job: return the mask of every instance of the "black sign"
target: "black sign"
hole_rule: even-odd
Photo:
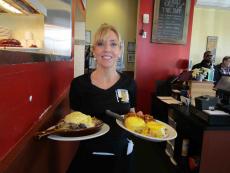
[[[152,42],[166,43],[185,44],[186,42],[187,35],[188,21],[190,4],[190,0],[155,0],[154,16],[153,21],[153,23]]]

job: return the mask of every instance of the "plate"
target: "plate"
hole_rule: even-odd
[[[164,125],[167,129],[167,137],[163,138],[159,138],[147,136],[141,134],[130,130],[126,128],[121,120],[116,119],[117,124],[123,129],[129,132],[135,136],[140,138],[143,139],[154,142],[162,142],[175,139],[177,137],[177,133],[176,130],[167,124],[161,121],[157,120],[155,120],[159,123]]]
[[[95,133],[88,135],[75,137],[71,136],[67,137],[69,136],[56,135],[52,135],[46,136],[50,139],[60,141],[79,141],[91,139],[101,136],[105,134],[109,131],[110,127],[106,124],[104,123],[100,129],[100,130]]]
[[[93,127],[85,128],[69,129],[68,128],[63,130],[63,129],[58,130],[54,130],[54,132],[52,134],[69,137],[74,137],[85,136],[96,133],[97,132],[101,129],[104,123],[100,120],[95,118],[93,118],[93,120],[95,124],[95,126]],[[51,131],[52,133],[52,128]],[[47,135],[49,135],[48,133]]]

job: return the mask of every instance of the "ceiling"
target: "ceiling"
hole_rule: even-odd
[[[196,6],[199,7],[214,8],[219,8],[223,9],[230,10],[230,0],[197,0]]]
[[[196,7],[209,8],[213,8],[230,10],[230,0],[195,0],[197,1],[196,3]],[[32,1],[30,0],[4,0],[11,3],[12,4],[17,4],[19,6],[23,5],[28,4],[29,1]],[[27,8],[27,12],[28,10],[32,13],[37,13],[37,10],[33,11],[34,9],[29,6],[25,6],[22,8]],[[1,13],[8,12],[6,11],[2,8],[0,6],[0,13]],[[67,2],[65,1],[69,2],[71,0],[58,0],[60,1]],[[39,1],[45,2],[48,0],[43,1],[45,0],[41,0]],[[23,2],[27,2],[28,3],[23,3]]]
[[[46,9],[38,0],[34,1],[36,0],[3,0],[3,2],[7,3],[8,6],[11,6],[15,8],[21,12],[21,14],[42,14],[46,15]],[[7,9],[0,5],[0,13],[11,13],[13,12],[9,9]]]

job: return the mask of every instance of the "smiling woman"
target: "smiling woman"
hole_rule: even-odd
[[[97,62],[98,70],[95,71],[95,74],[102,70],[116,71],[116,69],[117,61],[121,53],[121,39],[120,34],[116,31],[114,27],[106,24],[102,24],[97,33],[95,35],[95,39],[93,43],[93,50],[94,58],[95,56]]]
[[[97,139],[85,142],[81,142],[79,150],[76,156],[76,160],[73,161],[70,168],[69,172],[76,172],[76,170],[80,172],[93,172],[97,171],[104,172],[128,172],[130,161],[132,156],[133,146],[133,142],[127,138],[128,134],[117,126],[111,117],[110,117],[104,112],[108,109],[121,115],[129,112],[134,111],[135,101],[135,81],[131,78],[122,73],[117,72],[116,65],[121,53],[121,39],[120,35],[114,26],[106,24],[102,24],[97,31],[94,38],[93,47],[93,53],[97,63],[96,69],[91,73],[82,75],[73,79],[70,89],[70,107],[75,111],[80,111],[86,114],[92,115],[101,120],[110,126],[110,131],[105,135]],[[86,161],[91,167],[82,167]],[[78,165],[77,170],[74,169],[74,165]]]

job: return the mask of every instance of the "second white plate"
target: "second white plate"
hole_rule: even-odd
[[[161,142],[175,139],[177,137],[177,133],[176,130],[167,124],[161,121],[157,120],[156,121],[164,125],[167,129],[167,137],[163,138],[159,138],[147,136],[141,134],[130,130],[125,127],[122,121],[121,121],[117,119],[116,120],[117,124],[122,128],[127,131],[134,135],[135,136],[149,141],[156,142]]]
[[[96,133],[84,136],[74,137],[69,137],[57,135],[49,135],[48,138],[53,140],[62,141],[79,141],[86,140],[98,137],[103,135],[107,133],[110,129],[110,127],[106,124],[104,123],[100,130],[97,132]]]

